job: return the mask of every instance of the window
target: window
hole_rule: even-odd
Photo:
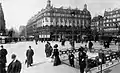
[[[109,26],[109,24],[106,24],[106,26]]]
[[[108,22],[109,22],[109,20],[105,21]]]
[[[77,24],[79,24],[79,20],[77,20]]]
[[[118,11],[115,12],[118,13]]]
[[[60,21],[62,24],[63,21],[61,17]]]
[[[113,21],[116,21],[116,19],[113,19]]]
[[[69,18],[69,23],[71,23],[71,20]]]
[[[48,18],[46,17],[45,16],[45,21],[48,22]]]
[[[50,22],[53,22],[53,18],[52,19],[51,17]]]

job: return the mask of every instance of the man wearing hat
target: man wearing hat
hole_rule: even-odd
[[[21,66],[22,68],[21,63],[20,61],[16,59],[16,55],[14,54],[12,54],[11,58],[13,59],[11,63],[9,64],[7,69],[7,73],[20,73],[21,71]]]
[[[31,46],[29,46],[29,48],[26,53],[27,59],[27,67],[32,66],[31,64],[33,63],[33,58],[34,52],[31,48]]]
[[[1,45],[0,56],[0,60],[2,73],[5,73],[6,72],[5,69],[7,61],[6,58],[7,53],[8,53],[6,49],[3,48],[3,45]]]

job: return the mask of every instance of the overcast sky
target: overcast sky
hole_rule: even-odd
[[[6,23],[6,27],[9,28],[14,27],[18,29],[20,25],[26,25],[28,20],[35,14],[43,8],[45,8],[46,4],[47,4],[47,0],[2,0],[2,5],[4,13]],[[79,9],[83,9],[84,4],[86,3],[88,5],[88,9],[91,13],[92,17],[99,14],[103,14],[104,10],[107,9],[107,11],[110,7],[112,9],[116,8],[120,8],[120,0],[51,0],[51,1],[53,5],[53,6],[58,7],[62,6],[67,7],[71,6],[73,8],[78,7]]]

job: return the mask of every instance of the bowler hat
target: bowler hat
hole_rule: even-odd
[[[58,44],[56,44],[55,43],[54,48],[57,48],[58,46]]]

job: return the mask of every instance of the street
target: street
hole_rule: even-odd
[[[70,67],[69,65],[66,65],[68,63],[69,64],[68,61],[65,65],[64,62],[62,65],[57,66],[53,66],[52,63],[53,62],[49,62],[51,61],[45,57],[44,48],[44,47],[46,43],[46,42],[44,43],[38,42],[38,45],[36,45],[34,41],[30,41],[26,42],[22,42],[7,44],[3,44],[4,48],[6,48],[8,52],[7,59],[7,66],[11,61],[11,54],[14,53],[17,55],[17,59],[21,61],[22,65],[22,69],[21,73],[41,73],[39,72],[44,73],[49,73],[47,72],[54,73],[63,73],[61,72],[66,73],[79,73],[79,69]],[[34,51],[34,53],[35,53],[33,58],[34,60],[33,66],[28,68],[26,67],[25,63],[26,55],[26,51],[28,48],[28,46],[31,46]],[[60,49],[62,49],[62,50],[69,46],[70,49],[70,47],[69,42],[66,42],[65,45],[67,46],[62,47],[64,46],[60,46],[61,44],[62,43],[57,42],[50,42],[52,46],[56,43],[59,45],[59,50]],[[103,47],[97,43],[94,43],[94,47],[93,45],[94,49],[96,47]],[[78,43],[74,46],[79,47],[80,45],[84,46],[86,44],[84,43],[82,44]],[[110,48],[111,50],[114,46],[114,49],[117,49],[117,46],[113,45],[111,45]],[[111,70],[109,73],[113,73]],[[112,68],[115,69],[117,68]],[[119,68],[119,65],[118,66]]]

